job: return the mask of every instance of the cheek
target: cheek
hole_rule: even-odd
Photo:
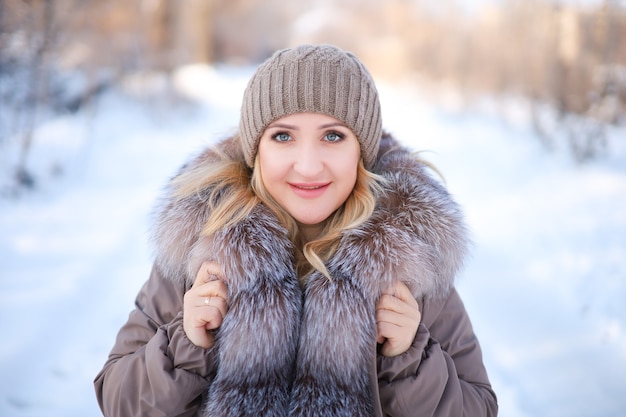
[[[346,161],[345,157],[341,162],[341,164],[337,164],[334,174],[335,179],[340,179],[337,184],[340,184],[339,192],[340,197],[345,200],[352,192],[356,184],[359,158],[350,158]]]
[[[267,158],[263,158],[261,153],[259,154],[258,162],[260,171],[260,177],[263,184],[266,189],[271,192],[276,186],[284,177],[286,172],[285,164],[281,163],[282,159],[276,156]]]
[[[346,187],[345,194],[346,192],[345,198],[347,199],[354,189],[356,185],[357,180],[357,176],[356,170],[351,172],[352,176],[351,176],[349,181],[346,185]]]
[[[357,152],[352,155],[348,158],[341,158],[337,165],[341,171],[340,175],[353,185],[356,183],[359,162],[360,160],[360,154]]]

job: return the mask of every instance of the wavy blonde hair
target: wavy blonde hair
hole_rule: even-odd
[[[202,164],[175,177],[172,181],[175,197],[184,198],[207,188],[211,189],[208,200],[210,207],[210,214],[201,232],[202,236],[210,236],[218,231],[238,223],[247,217],[258,204],[262,203],[272,210],[287,231],[289,239],[293,242],[296,249],[296,268],[302,282],[316,269],[331,279],[325,264],[336,251],[343,232],[363,224],[371,215],[374,210],[377,196],[384,191],[384,178],[365,169],[362,159],[358,165],[355,187],[343,205],[326,219],[321,235],[311,241],[305,242],[295,219],[274,200],[264,186],[260,169],[250,169],[243,160],[235,159],[216,147],[215,152],[217,160]],[[255,159],[255,167],[260,166]]]

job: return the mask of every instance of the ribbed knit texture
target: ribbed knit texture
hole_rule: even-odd
[[[249,82],[244,94],[241,112],[240,132],[247,165],[252,167],[257,153],[259,140],[266,127],[274,121],[284,116],[302,112],[322,113],[333,117],[345,123],[356,135],[360,143],[362,156],[367,169],[373,165],[378,150],[382,128],[382,122],[378,95],[373,79],[362,63],[352,54],[330,45],[303,45],[296,48],[278,51],[259,67]]]

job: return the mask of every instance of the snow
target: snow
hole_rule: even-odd
[[[522,101],[480,99],[467,106],[454,95],[435,97],[409,84],[380,84],[385,126],[407,145],[418,150],[443,173],[447,186],[465,210],[474,240],[473,254],[457,283],[482,345],[485,361],[504,417],[626,416],[626,304],[626,136],[623,128],[611,128],[608,133],[610,153],[583,165],[574,164],[560,141],[554,152],[546,152],[533,132]],[[109,92],[90,110],[48,120],[37,129],[29,163],[39,187],[16,198],[0,198],[0,416],[100,416],[91,382],[105,361],[118,330],[133,307],[134,297],[150,271],[151,255],[147,237],[152,206],[163,184],[187,158],[236,127],[241,96],[251,69],[194,67],[181,68],[168,88],[179,93],[159,96],[145,77],[129,81],[124,91]],[[7,142],[0,154],[0,187],[7,185],[9,169],[17,153],[17,143]]]

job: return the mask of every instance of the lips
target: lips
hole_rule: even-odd
[[[314,198],[318,197],[324,193],[327,189],[330,183],[310,183],[306,184],[302,183],[288,183],[295,194],[303,198]]]

